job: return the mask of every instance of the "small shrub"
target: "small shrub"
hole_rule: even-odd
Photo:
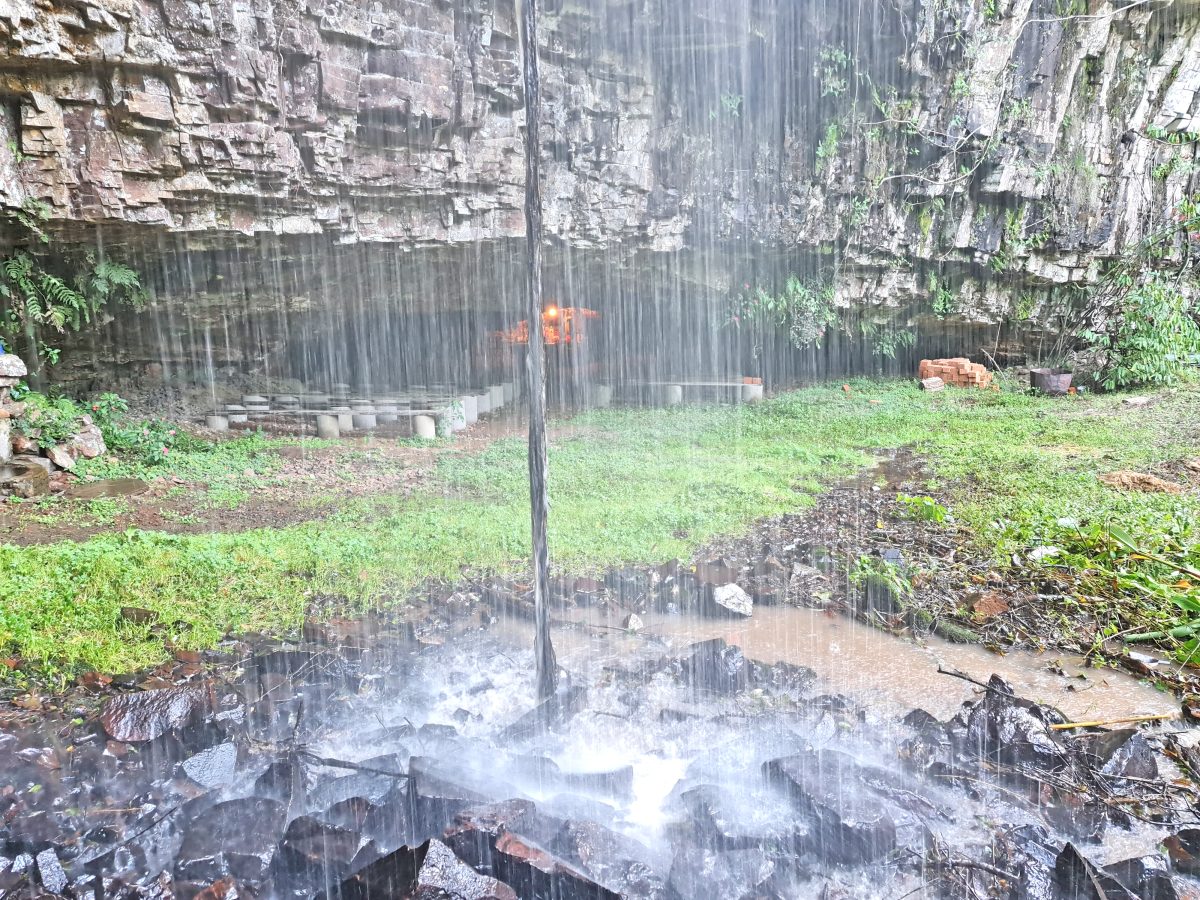
[[[927,496],[912,496],[901,493],[897,497],[897,501],[900,505],[902,514],[906,518],[940,524],[946,521],[949,513],[948,509],[940,504],[932,498]]]
[[[1192,364],[1192,357],[1200,352],[1200,325],[1194,305],[1173,280],[1156,272],[1143,277],[1139,282],[1126,284],[1128,289],[1106,331],[1084,333],[1083,338],[1103,355],[1104,361],[1096,380],[1107,390],[1120,390],[1144,385],[1167,386],[1178,383]]]

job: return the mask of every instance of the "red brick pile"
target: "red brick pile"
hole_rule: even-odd
[[[992,374],[982,365],[973,363],[964,357],[951,359],[922,360],[919,367],[919,379],[923,381],[934,378],[939,378],[946,384],[960,387],[987,388],[992,384]]]

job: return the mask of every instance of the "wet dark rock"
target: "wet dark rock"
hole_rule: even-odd
[[[1179,900],[1180,896],[1173,882],[1169,869],[1167,859],[1159,855],[1151,855],[1125,860],[1104,866],[1104,872],[1113,877],[1132,893],[1143,900]]]
[[[1073,900],[1138,900],[1138,896],[1131,892],[1116,879],[1102,870],[1088,859],[1072,844],[1068,843],[1058,855],[1055,865],[1055,881],[1060,894]]]
[[[360,837],[357,832],[320,822],[310,817],[300,817],[290,823],[272,861],[271,866],[274,884],[295,891],[303,891],[308,894],[318,891],[328,891],[350,874],[350,867],[359,849]]]
[[[763,689],[776,696],[786,696],[796,701],[806,695],[817,680],[816,672],[808,667],[781,662],[768,665],[754,661],[750,661],[750,683],[753,687]]]
[[[356,771],[349,774],[340,774],[336,777],[319,779],[306,796],[305,801],[308,809],[323,810],[335,804],[354,797],[363,797],[373,803],[378,803],[399,785],[406,785],[406,778],[365,771]],[[345,769],[335,769],[340,773]]]
[[[1200,828],[1189,828],[1178,831],[1165,839],[1163,843],[1174,869],[1189,875],[1200,876]]]
[[[699,562],[695,569],[695,576],[701,584],[717,587],[728,585],[736,581],[738,577],[738,569],[727,560],[719,557]]]
[[[750,669],[740,647],[728,645],[721,637],[691,645],[687,655],[680,660],[680,678],[695,691],[722,694],[732,694],[746,689],[749,685]]]
[[[362,831],[367,818],[376,807],[368,798],[356,796],[337,802],[324,811],[321,816],[322,821],[335,826],[355,831]]]
[[[679,797],[688,815],[688,824],[695,829],[699,845],[711,850],[732,850],[757,848],[768,848],[791,854],[797,853],[807,845],[809,833],[806,824],[795,821],[794,812],[773,808],[782,802],[778,799],[739,793],[735,798],[727,789],[706,784],[684,791]]]
[[[354,803],[367,805],[360,830],[363,836],[373,841],[380,847],[391,850],[403,845],[414,844],[414,812],[410,807],[409,783],[405,780],[393,782],[393,786],[385,795],[374,802],[362,797],[350,797],[328,808],[331,815],[335,809],[345,809],[344,804]]]
[[[555,694],[525,714],[501,733],[500,740],[506,742],[525,739],[561,726],[583,709],[587,698],[586,687],[567,684],[561,684]]]
[[[1053,844],[1045,828],[1035,825],[1024,825],[1001,832],[998,836],[998,844],[1000,849],[998,862],[1007,870],[1018,874],[1019,879],[1014,896],[1027,900],[1057,900],[1055,868],[1060,849]]]
[[[1155,754],[1143,734],[1135,729],[1122,729],[1084,736],[1078,739],[1078,745],[1089,766],[1104,775],[1116,778],[1132,778],[1153,780],[1158,778],[1159,772]]]
[[[1070,757],[1048,726],[1066,721],[1057,712],[1016,697],[1009,685],[996,675],[991,677],[985,697],[969,713],[966,738],[974,752],[993,762],[1023,772],[1061,773],[1069,764]]]
[[[282,833],[287,810],[280,802],[259,798],[242,798],[217,803],[185,824],[186,831],[176,865],[177,874],[186,880],[211,881],[228,876],[254,881],[264,878]]]
[[[498,803],[483,804],[465,809],[455,815],[453,823],[445,832],[445,840],[459,856],[478,869],[493,871],[496,865],[496,843],[500,836],[509,832],[522,834],[541,844],[551,845],[562,831],[565,823],[540,812],[531,800],[514,799]]]
[[[629,569],[613,570],[606,574],[604,581],[614,595],[619,606],[626,608],[634,608],[640,605],[650,591],[651,579],[648,573],[630,568]]]
[[[824,750],[802,753],[764,763],[763,771],[769,782],[785,792],[801,812],[813,820],[811,846],[820,859],[850,863],[873,861],[896,847],[896,826],[885,803],[863,786],[865,781],[857,764],[843,754]]]
[[[413,834],[420,838],[438,835],[453,821],[456,814],[471,806],[487,802],[490,798],[481,792],[455,781],[447,773],[447,767],[439,760],[423,757],[414,757],[410,760],[407,786],[408,800],[407,807],[412,817]]]
[[[523,836],[510,832],[504,832],[495,840],[494,863],[496,876],[515,890],[520,897],[552,897],[558,900],[621,900],[621,895],[602,886],[574,867]]]
[[[189,684],[180,686],[114,696],[107,701],[102,712],[101,722],[108,735],[115,740],[130,743],[150,741],[193,721],[210,711],[215,702],[209,686],[202,684]]]
[[[415,848],[402,848],[372,863],[340,884],[333,895],[342,900],[380,900],[385,897],[400,900],[517,900],[517,894],[508,886],[493,878],[477,873],[455,856],[448,846],[436,840],[430,840]]]
[[[237,760],[237,748],[233,743],[227,742],[207,749],[185,760],[182,764],[183,771],[190,779],[203,787],[211,789],[230,783],[235,776]]]
[[[304,807],[307,790],[307,781],[304,765],[298,754],[290,753],[284,757],[271,762],[265,771],[255,780],[254,789],[255,795],[282,803],[291,815]]]
[[[631,900],[660,900],[666,896],[666,883],[656,872],[651,851],[638,842],[590,821],[567,821],[555,841],[554,847],[565,859],[603,887]]]
[[[704,897],[746,900],[760,896],[757,890],[768,883],[776,871],[776,863],[763,851],[758,849],[715,851],[698,848],[686,848],[677,855],[672,865],[668,879],[669,896],[674,900],[692,900]]]
[[[741,587],[734,582],[713,587],[710,595],[709,614],[720,617],[729,617],[742,618],[751,617],[753,613],[753,598]]]

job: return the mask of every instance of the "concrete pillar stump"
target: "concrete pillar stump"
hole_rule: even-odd
[[[421,439],[428,440],[433,440],[437,438],[436,427],[436,422],[433,416],[419,415],[413,418],[415,436]]]
[[[338,439],[340,436],[340,431],[338,417],[334,415],[318,415],[316,418],[316,428],[318,438],[325,439]]]
[[[764,386],[760,384],[743,384],[741,387],[741,398],[744,403],[757,403],[763,400],[764,396]]]
[[[463,395],[460,399],[463,406],[464,414],[467,425],[474,425],[478,420],[479,412],[477,398],[473,395]]]
[[[664,398],[665,404],[669,406],[680,405],[683,400],[683,389],[682,385],[666,385],[664,392]]]
[[[223,415],[208,415],[205,420],[206,428],[216,432],[225,432],[229,431],[230,421],[228,417]]]

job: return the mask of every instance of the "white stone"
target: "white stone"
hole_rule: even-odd
[[[22,359],[14,354],[0,354],[0,377],[6,378],[17,379],[23,378],[28,374],[27,369]]]
[[[682,385],[667,385],[664,390],[664,401],[666,405],[671,406],[681,404],[683,399],[683,389]]]
[[[437,435],[435,417],[424,415],[419,415],[414,417],[413,421],[414,427],[414,432],[417,437],[426,440],[435,440]]]
[[[228,416],[218,415],[210,415],[205,417],[206,428],[216,432],[224,432],[229,430],[230,422]]]
[[[474,425],[478,420],[479,413],[477,396],[472,395],[464,395],[459,399],[463,406],[464,414],[467,425]]]

